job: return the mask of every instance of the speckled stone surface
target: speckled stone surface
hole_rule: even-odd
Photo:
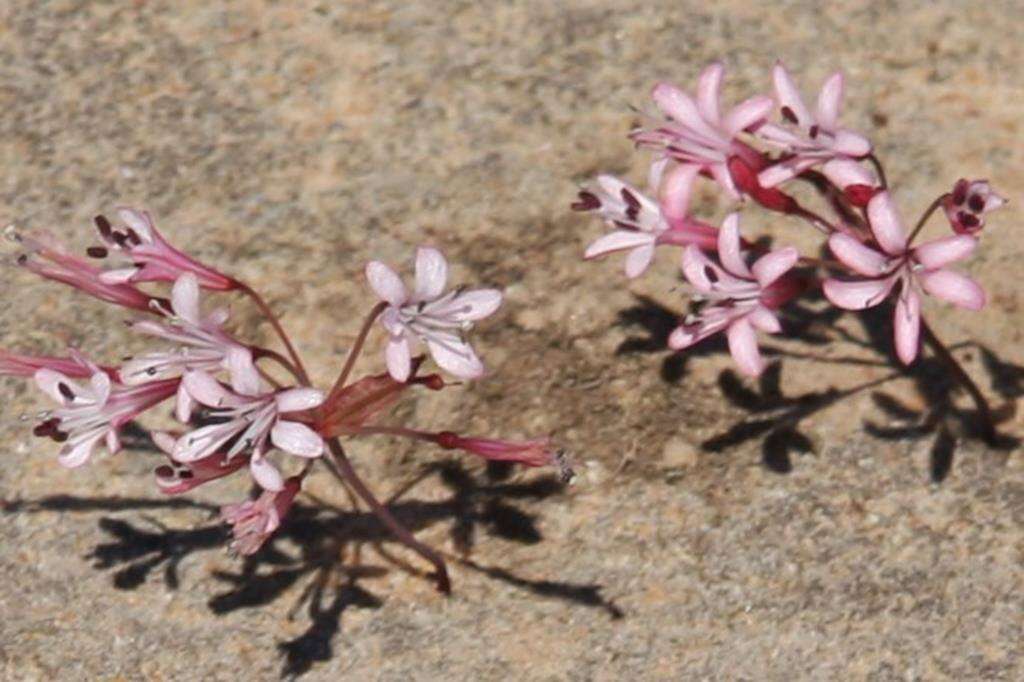
[[[406,490],[395,509],[427,542],[472,562],[452,565],[456,593],[445,599],[394,560],[416,562],[364,515],[352,512],[326,473],[315,475],[294,521],[258,564],[247,567],[225,553],[215,505],[245,496],[243,481],[208,486],[182,502],[161,498],[152,485],[153,454],[133,449],[69,473],[17,417],[42,408],[39,398],[13,379],[0,381],[0,499],[0,678],[13,680],[430,679],[1021,680],[1024,466],[1011,437],[1023,426],[1012,408],[1024,388],[1020,267],[1024,11],[1018,2],[585,2],[106,2],[14,0],[0,5],[0,224],[56,231],[77,247],[88,245],[90,216],[123,203],[147,206],[169,238],[259,287],[283,314],[320,383],[330,382],[369,302],[360,271],[369,257],[407,264],[415,245],[432,242],[450,254],[457,281],[506,287],[507,305],[475,335],[493,375],[484,382],[402,404],[396,416],[408,423],[514,436],[551,433],[571,449],[580,475],[567,491],[537,473],[501,474],[386,439],[352,445],[355,463],[383,496]],[[872,136],[905,213],[913,216],[961,175],[988,177],[1011,199],[969,267],[990,292],[990,306],[979,314],[959,314],[929,301],[926,313],[949,342],[976,341],[957,352],[1005,415],[1006,446],[993,450],[970,438],[970,414],[933,362],[894,378],[882,321],[851,316],[806,327],[803,340],[772,340],[782,362],[760,386],[734,378],[720,346],[678,362],[652,351],[671,311],[683,309],[670,254],[642,281],[626,284],[619,259],[583,264],[578,255],[601,226],[566,209],[579,182],[602,170],[642,179],[644,161],[623,137],[654,80],[672,78],[688,88],[704,62],[721,57],[728,63],[727,99],[768,87],[768,68],[783,57],[809,92],[837,66],[849,74],[846,121]],[[125,316],[6,267],[0,270],[0,345],[43,353],[74,343],[110,360],[141,348],[119,322]],[[804,231],[747,208],[745,225],[802,240]],[[254,311],[239,300],[234,309],[238,332],[270,342]],[[708,189],[697,197],[699,211],[716,221],[730,208]]]

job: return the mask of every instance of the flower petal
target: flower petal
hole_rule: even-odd
[[[868,203],[867,212],[872,232],[882,249],[890,255],[901,255],[906,250],[906,235],[902,221],[897,212],[890,193],[886,191],[880,191]]]
[[[194,408],[194,401],[185,386],[184,382],[180,382],[176,394],[175,415],[178,420],[183,423],[187,423],[190,421],[192,412]],[[170,452],[168,449],[164,451]]]
[[[787,107],[797,119],[800,126],[809,127],[814,121],[804,103],[799,91],[781,61],[775,63],[772,74],[773,82],[780,107]]]
[[[201,324],[199,299],[200,291],[197,277],[192,272],[185,272],[178,277],[173,286],[171,298],[172,307],[176,315],[186,321],[195,325]]]
[[[257,484],[265,490],[276,492],[282,490],[284,486],[283,478],[279,470],[263,456],[253,456],[250,461],[250,471],[253,478]]]
[[[836,129],[844,91],[844,78],[842,72],[836,72],[827,79],[820,90],[817,105],[817,123],[825,129],[831,131]]]
[[[755,329],[768,333],[776,334],[782,331],[781,324],[776,314],[761,304],[753,310],[747,315],[747,319]]]
[[[821,172],[834,184],[842,190],[851,185],[863,185],[874,187],[878,185],[877,179],[871,171],[859,162],[845,158],[835,158],[822,165]]]
[[[880,276],[885,270],[889,263],[889,258],[884,254],[873,248],[866,246],[856,239],[844,233],[834,233],[828,240],[829,248],[839,261],[860,274],[870,277]]]
[[[323,439],[309,427],[302,423],[284,420],[278,420],[271,431],[271,440],[275,446],[288,453],[302,457],[313,458],[318,457],[322,454],[324,446]]]
[[[653,243],[655,237],[651,233],[626,230],[617,230],[602,236],[590,244],[585,251],[584,258],[590,259],[617,251],[634,248],[641,245]]]
[[[211,407],[223,407],[236,402],[230,392],[221,385],[218,381],[202,370],[193,370],[186,373],[183,377],[182,382],[192,398],[201,404]]]
[[[448,269],[446,259],[440,251],[434,248],[426,247],[417,248],[415,267],[415,282],[414,299],[418,301],[431,301],[441,296],[447,281]]]
[[[101,406],[106,404],[110,396],[111,390],[111,381],[109,376],[104,372],[96,372],[90,378],[90,385],[96,405]]]
[[[86,463],[92,454],[94,448],[98,441],[105,436],[105,431],[98,430],[87,438],[77,441],[69,442],[63,446],[58,457],[59,464],[67,468],[76,468]]]
[[[707,124],[701,115],[697,106],[690,96],[671,84],[665,83],[658,83],[652,93],[652,97],[658,107],[664,114],[702,136],[714,141],[721,141],[721,135]]]
[[[454,334],[435,334],[425,339],[432,357],[439,367],[458,377],[466,379],[476,379],[484,374],[484,366],[469,344]]]
[[[640,276],[649,266],[653,258],[655,249],[653,240],[651,243],[639,246],[630,251],[625,260],[624,269],[626,276],[631,279]]]
[[[408,379],[411,372],[411,353],[407,337],[404,334],[400,336],[393,336],[389,337],[385,350],[385,357],[386,363],[389,373],[396,381],[404,382]]]
[[[734,212],[726,216],[718,235],[718,251],[719,259],[724,267],[733,274],[750,280],[753,276],[741,254],[741,240],[739,226],[739,214]]]
[[[828,300],[838,307],[850,310],[860,310],[878,305],[888,296],[895,283],[895,278],[852,280],[846,281],[828,278],[823,284],[823,291]]]
[[[236,393],[246,396],[255,396],[261,394],[261,381],[259,373],[252,359],[251,352],[247,349],[239,347],[231,347],[226,354],[225,360],[233,389]]]
[[[756,260],[751,268],[755,277],[762,288],[767,287],[777,280],[797,263],[800,254],[794,247],[784,247],[784,248],[772,251]]]
[[[977,239],[968,235],[954,235],[929,242],[913,249],[915,260],[927,269],[938,269],[969,256],[974,250],[978,243]]]
[[[365,272],[369,284],[378,297],[394,306],[402,306],[408,299],[408,294],[405,287],[400,278],[390,267],[380,261],[371,261],[366,265]]]
[[[734,137],[739,133],[765,120],[774,107],[774,102],[771,98],[761,95],[757,95],[747,99],[733,108],[722,122],[722,126],[730,137]]]
[[[897,355],[903,363],[909,365],[916,357],[918,352],[920,331],[920,298],[914,290],[908,287],[899,296],[894,312],[894,335]]]
[[[688,216],[692,189],[700,167],[693,164],[680,164],[673,168],[664,178],[660,194],[660,205],[663,215],[669,220],[682,220]]]
[[[477,289],[462,292],[452,300],[449,307],[453,309],[449,318],[458,321],[476,321],[486,318],[495,312],[501,305],[503,298],[502,292],[497,289]]]
[[[33,376],[35,382],[41,390],[62,405],[68,402],[67,398],[60,389],[61,384],[72,388],[78,385],[68,379],[65,375],[59,372],[45,368],[41,368],[36,371]]]
[[[917,279],[925,291],[929,294],[957,306],[971,310],[980,310],[986,305],[986,294],[980,285],[971,278],[955,271],[940,269],[917,274]]]
[[[322,404],[325,399],[324,395],[321,391],[311,388],[302,387],[289,389],[276,394],[275,399],[278,412],[283,413],[301,411],[315,408]]]
[[[870,153],[872,146],[869,140],[861,135],[852,131],[844,129],[840,129],[835,132],[835,138],[832,143],[832,149],[837,152],[843,154],[853,157],[862,157]]]
[[[758,348],[756,333],[750,323],[744,317],[736,320],[728,327],[727,334],[729,349],[740,370],[745,374],[752,376],[758,376],[764,370],[764,363]]]
[[[705,120],[716,123],[719,119],[719,95],[724,72],[724,67],[721,62],[716,61],[704,68],[699,77],[697,91],[697,102],[698,110]]]

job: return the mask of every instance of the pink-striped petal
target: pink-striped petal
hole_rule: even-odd
[[[378,297],[394,306],[402,306],[408,299],[408,294],[405,287],[400,278],[390,267],[380,261],[371,261],[366,265],[365,272],[368,281],[372,289]]]
[[[727,334],[728,343],[730,351],[741,372],[750,376],[757,376],[764,370],[764,363],[759,350],[755,331],[749,322],[744,317],[736,320],[728,327]]]
[[[432,357],[439,367],[458,377],[466,379],[475,379],[481,377],[484,372],[483,364],[475,353],[470,345],[454,334],[426,338],[426,343]]]
[[[638,277],[647,269],[653,259],[655,248],[653,240],[651,243],[639,246],[630,251],[625,260],[624,265],[624,271],[627,277],[631,279]]]
[[[275,396],[275,400],[279,413],[285,413],[301,411],[312,409],[319,406],[325,400],[325,396],[321,391],[310,388],[300,387],[286,390],[279,393]]]
[[[103,430],[99,430],[87,438],[79,441],[69,442],[63,446],[58,457],[59,464],[67,468],[76,468],[86,463],[90,457],[97,443],[105,434]]]
[[[889,191],[880,191],[868,203],[867,212],[872,232],[882,249],[890,255],[902,255],[906,248],[906,233]]]
[[[733,108],[725,118],[722,126],[730,138],[743,131],[764,121],[774,108],[774,102],[771,98],[761,95],[756,95],[742,102]]]
[[[844,78],[842,72],[836,72],[827,79],[820,90],[817,105],[817,123],[825,129],[831,131],[836,129],[844,91]]]
[[[708,125],[702,117],[696,104],[686,93],[668,83],[660,83],[655,86],[651,96],[660,110],[669,117],[709,140],[722,141],[719,133]]]
[[[935,240],[914,248],[913,252],[915,260],[927,269],[938,269],[969,256],[974,250],[978,243],[977,239],[968,235],[954,235]]]
[[[703,118],[710,122],[716,122],[720,119],[719,106],[720,89],[724,73],[724,67],[721,62],[716,61],[704,68],[699,77],[697,91],[697,103],[698,109]]]
[[[404,382],[408,379],[411,372],[411,353],[408,340],[405,335],[395,337],[393,336],[389,337],[385,350],[385,358],[388,371],[392,378],[399,382]]]
[[[618,230],[604,235],[593,242],[588,246],[584,254],[584,259],[592,259],[612,252],[629,249],[648,244],[653,243],[654,239],[653,235],[647,232],[623,230]]]
[[[759,305],[747,315],[747,319],[754,328],[763,332],[775,334],[781,332],[781,324],[776,314],[764,306]]]
[[[284,486],[283,478],[279,470],[263,456],[254,456],[250,459],[250,471],[253,478],[260,487],[271,492],[276,492],[282,490]]]
[[[448,269],[446,259],[440,251],[434,248],[426,247],[417,248],[415,267],[415,281],[414,298],[418,301],[430,301],[440,297],[444,290],[447,279]]]
[[[726,216],[718,235],[718,256],[723,266],[734,275],[750,280],[753,276],[742,256],[741,249],[741,240],[739,226],[739,214],[734,212]]]
[[[451,311],[450,318],[457,321],[476,321],[486,318],[495,312],[501,305],[503,298],[502,292],[497,289],[477,289],[462,292],[451,301],[450,306]]]
[[[916,358],[919,346],[920,326],[920,298],[916,292],[908,288],[899,296],[894,312],[894,336],[897,355],[903,363],[909,365]]]
[[[178,277],[172,289],[171,301],[174,312],[177,316],[190,323],[197,325],[201,322],[200,318],[199,289],[198,279],[192,272],[185,272]]]
[[[986,303],[986,294],[980,285],[971,278],[955,271],[941,269],[917,273],[917,279],[923,289],[929,294],[959,307],[977,311],[982,309]]]
[[[698,165],[688,164],[680,164],[675,167],[664,176],[660,197],[660,207],[663,214],[668,220],[684,220],[688,215],[693,186],[700,169]]]
[[[761,257],[753,264],[751,269],[755,277],[762,288],[767,287],[777,280],[797,263],[800,254],[794,247],[784,247],[784,248],[773,251]]]
[[[827,299],[838,307],[850,310],[860,310],[878,305],[888,296],[895,283],[895,278],[889,277],[878,279],[850,280],[827,279],[823,284],[823,291]]]
[[[237,402],[232,394],[216,380],[204,371],[198,370],[193,370],[185,373],[182,380],[185,388],[193,399],[202,404],[211,407],[223,407],[231,405]]]
[[[775,64],[772,74],[774,87],[780,107],[787,107],[797,119],[799,124],[804,127],[810,126],[814,121],[804,103],[800,93],[781,61]]]
[[[877,277],[884,273],[889,264],[889,258],[884,254],[863,244],[855,238],[843,233],[834,233],[828,240],[829,248],[839,261],[856,272],[869,277]]]
[[[313,458],[318,457],[323,453],[324,441],[318,434],[305,424],[279,419],[272,429],[270,435],[272,443],[281,450],[300,457]]]

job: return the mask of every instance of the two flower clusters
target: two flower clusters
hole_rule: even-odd
[[[655,152],[648,179],[651,197],[615,177],[599,176],[593,186],[581,191],[573,209],[597,214],[612,230],[586,248],[586,259],[626,250],[625,274],[632,279],[646,271],[658,246],[682,247],[681,268],[699,310],[687,316],[669,337],[669,347],[679,351],[716,334],[725,332],[732,356],[743,373],[756,376],[766,367],[757,343],[757,332],[778,333],[783,330],[776,312],[797,297],[819,287],[831,304],[856,311],[894,300],[893,333],[897,355],[907,365],[916,358],[920,347],[922,293],[974,311],[985,306],[985,293],[974,280],[947,267],[974,252],[987,214],[1005,203],[984,180],[959,180],[952,190],[936,199],[908,235],[869,139],[839,124],[845,80],[840,72],[826,79],[813,109],[809,108],[782,63],[773,68],[774,98],[756,94],[724,114],[718,98],[725,69],[717,62],[702,70],[693,96],[670,84],[658,84],[651,93],[658,113],[648,116],[647,124],[630,133],[637,147]],[[803,258],[794,247],[783,247],[768,251],[741,238],[738,212],[728,215],[719,229],[690,215],[691,194],[700,176],[713,180],[730,200],[748,199],[767,209],[802,220],[821,232],[833,259]],[[832,215],[828,218],[800,204],[786,187],[804,181],[820,192]],[[921,244],[914,243],[927,219],[941,206],[954,234]]]

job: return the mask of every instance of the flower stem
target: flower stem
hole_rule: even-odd
[[[907,242],[908,245],[911,245],[927,221],[935,211],[950,195],[949,193],[944,193],[934,200],[918,221],[913,230]]]
[[[981,424],[982,436],[986,443],[993,446],[996,442],[997,434],[991,409],[986,399],[977,385],[970,377],[956,358],[937,336],[928,324],[922,319],[921,327],[925,343],[932,349],[935,354],[949,369],[960,383],[967,391],[975,403]]]
[[[873,166],[875,169],[879,179],[881,187],[883,190],[888,188],[887,178],[883,167],[879,159],[872,153],[865,157]]]
[[[830,222],[815,212],[798,205],[796,210],[793,214],[803,218],[812,224],[814,227],[827,236],[839,229]]]
[[[438,591],[449,595],[451,586],[445,562],[441,555],[415,538],[374,495],[354,470],[338,439],[331,439],[327,441],[331,459],[346,482],[393,534],[400,542],[419,554],[434,566]]]
[[[277,333],[284,345],[292,362],[297,377],[303,385],[310,385],[308,375],[298,354],[277,317],[263,298],[254,290],[245,283],[238,282],[238,288],[244,293],[251,298]]]
[[[381,313],[387,307],[387,303],[382,301],[377,303],[366,317],[355,341],[349,352],[344,365],[331,391],[330,395],[332,396],[343,389],[347,380],[362,349],[371,327],[374,322]]]
[[[301,382],[302,378],[297,369],[287,358],[274,350],[260,347],[254,347],[254,356],[256,360],[266,358],[274,361],[293,376],[297,380]]]

